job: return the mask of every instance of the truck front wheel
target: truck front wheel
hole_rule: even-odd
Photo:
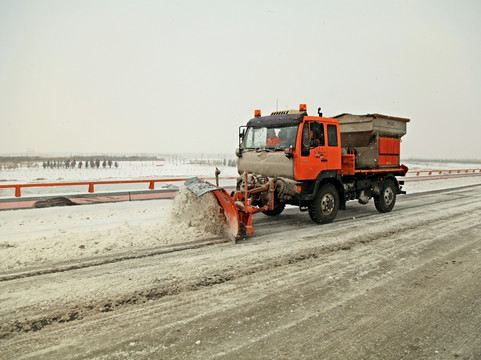
[[[396,199],[397,190],[394,182],[391,178],[381,183],[381,191],[379,196],[374,197],[374,201],[376,209],[381,213],[386,213],[391,211],[395,205]]]
[[[281,214],[285,208],[285,203],[278,201],[276,197],[276,199],[274,205],[274,209],[265,211],[262,213],[268,216],[272,216],[273,217]]]
[[[339,196],[338,192],[336,188],[333,184],[324,184],[320,189],[313,201],[309,207],[309,214],[311,219],[315,222],[319,224],[324,224],[332,222],[336,216],[339,208]]]

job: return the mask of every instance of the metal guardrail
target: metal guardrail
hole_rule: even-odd
[[[167,178],[165,179],[135,180],[96,181],[74,182],[46,183],[18,184],[0,185],[0,189],[6,189],[11,188],[15,189],[15,197],[22,197],[21,192],[22,188],[39,187],[74,186],[88,186],[88,193],[95,193],[95,185],[127,184],[149,183],[148,190],[155,190],[155,183],[185,181],[189,178]],[[481,169],[460,169],[458,170],[429,170],[409,171],[404,178],[404,180],[410,179],[411,180],[417,179],[422,180],[434,179],[442,177],[443,178],[474,175],[481,175]],[[219,180],[229,180],[236,179],[236,177],[220,177]],[[217,178],[211,177],[201,178],[201,180],[214,180]]]
[[[150,183],[149,184],[148,190],[155,190],[155,183],[164,182],[174,182],[185,181],[189,178],[169,178],[167,179],[136,180],[96,181],[74,182],[48,183],[18,184],[0,185],[0,189],[5,188],[15,188],[15,197],[21,197],[21,188],[40,187],[45,187],[68,186],[88,186],[88,192],[93,194],[96,185],[124,184]],[[223,177],[218,180],[225,179],[236,179],[236,177]],[[214,180],[217,178],[201,178],[201,180]]]
[[[425,170],[408,172],[408,174],[416,174],[413,176],[419,176],[422,174],[427,174],[428,176],[435,175],[441,175],[470,174],[481,173],[481,169],[461,169],[459,170]]]

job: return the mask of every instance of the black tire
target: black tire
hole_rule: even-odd
[[[268,210],[263,212],[263,214],[267,215],[272,217],[277,216],[281,214],[285,208],[285,203],[276,200],[275,199],[274,208],[273,210]]]
[[[396,200],[397,188],[393,180],[391,179],[387,179],[381,183],[381,191],[380,196],[374,197],[374,201],[376,209],[381,213],[385,213],[390,212],[393,208],[395,204]]]
[[[316,196],[309,207],[309,214],[311,219],[315,222],[319,224],[324,224],[332,222],[336,216],[339,208],[339,194],[336,188],[333,184],[329,184],[322,185]]]

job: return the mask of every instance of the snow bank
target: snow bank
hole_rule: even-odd
[[[56,264],[74,259],[91,258],[128,252],[133,253],[162,246],[221,236],[225,234],[225,220],[215,199],[210,193],[198,198],[184,187],[174,201],[158,200],[87,205],[69,207],[4,211],[0,213],[0,271],[9,271],[51,264]]]
[[[222,209],[215,198],[210,192],[200,197],[197,196],[185,187],[181,187],[179,193],[175,198],[173,202],[173,207],[170,218],[170,224],[175,225],[173,230],[175,235],[177,226],[181,230],[184,228],[194,228],[207,236],[212,235],[225,235],[227,231],[226,226],[226,222]]]

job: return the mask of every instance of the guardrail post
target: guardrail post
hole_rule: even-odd
[[[89,183],[89,187],[88,192],[90,193],[94,193],[94,183]]]
[[[153,182],[155,181],[150,181],[149,188],[150,190],[154,190],[155,183]]]
[[[16,186],[15,189],[15,197],[21,197],[21,188],[20,186]]]

